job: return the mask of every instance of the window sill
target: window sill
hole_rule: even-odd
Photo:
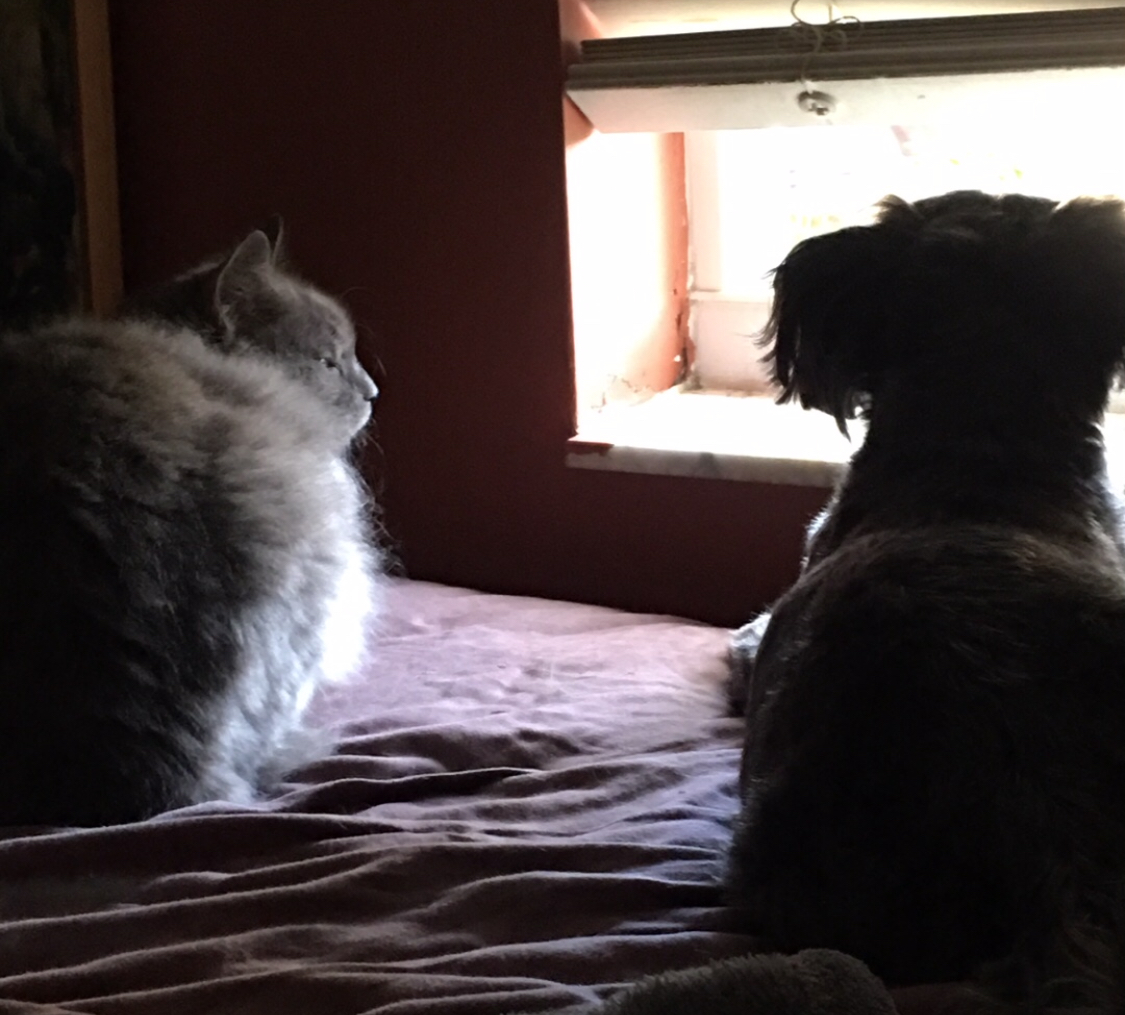
[[[841,435],[830,417],[792,405],[776,405],[769,396],[709,391],[687,391],[676,387],[639,404],[608,408],[592,414],[580,424],[578,434],[567,443],[566,464],[572,468],[831,488],[864,435],[861,422],[849,423],[850,441]],[[1115,489],[1125,490],[1125,412],[1110,413],[1104,424],[1111,482]]]
[[[711,391],[699,392],[673,388],[637,405],[606,408],[581,421],[577,435],[568,442],[566,461],[569,467],[600,470],[810,486],[831,487],[862,436],[862,425],[851,426],[851,442],[842,436],[829,416],[790,405],[777,406],[769,397]]]

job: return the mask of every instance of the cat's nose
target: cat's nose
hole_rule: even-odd
[[[361,396],[366,402],[373,403],[377,400],[379,393],[379,389],[373,380],[364,372],[360,379]]]

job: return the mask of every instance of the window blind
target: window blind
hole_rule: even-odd
[[[584,42],[580,60],[568,70],[568,93],[601,131],[657,131],[805,125],[822,116],[838,123],[936,122],[989,115],[1004,119],[1048,119],[1054,109],[1089,103],[1103,108],[1108,121],[1119,121],[1125,90],[1125,7],[861,22],[842,19],[826,25],[796,24],[791,27],[600,39]],[[807,93],[823,97],[810,103]]]

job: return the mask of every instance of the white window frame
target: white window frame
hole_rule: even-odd
[[[765,289],[754,295],[736,294],[725,291],[723,284],[721,231],[722,209],[717,183],[717,150],[714,133],[709,132],[688,132],[684,134],[689,237],[689,332],[694,346],[691,372],[687,380],[691,388],[763,394],[770,391],[769,378],[756,339],[769,315],[770,297]]]

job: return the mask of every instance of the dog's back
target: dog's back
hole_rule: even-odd
[[[736,896],[771,947],[832,946],[864,958],[881,975],[902,983],[963,978],[987,961],[1008,959],[998,979],[1026,968],[1028,981],[1004,985],[1040,1006],[1092,1000],[1096,1010],[1118,1010],[1115,909],[1125,868],[1125,577],[1115,499],[1107,488],[1097,420],[1125,345],[1125,222],[1115,202],[1084,202],[1058,208],[1051,202],[967,193],[907,205],[892,201],[877,225],[808,241],[777,272],[772,357],[785,394],[844,420],[861,408],[870,431],[812,539],[804,575],[776,605],[752,667],[743,768],[744,811],[732,858]],[[1098,972],[1067,983],[1085,964]]]

